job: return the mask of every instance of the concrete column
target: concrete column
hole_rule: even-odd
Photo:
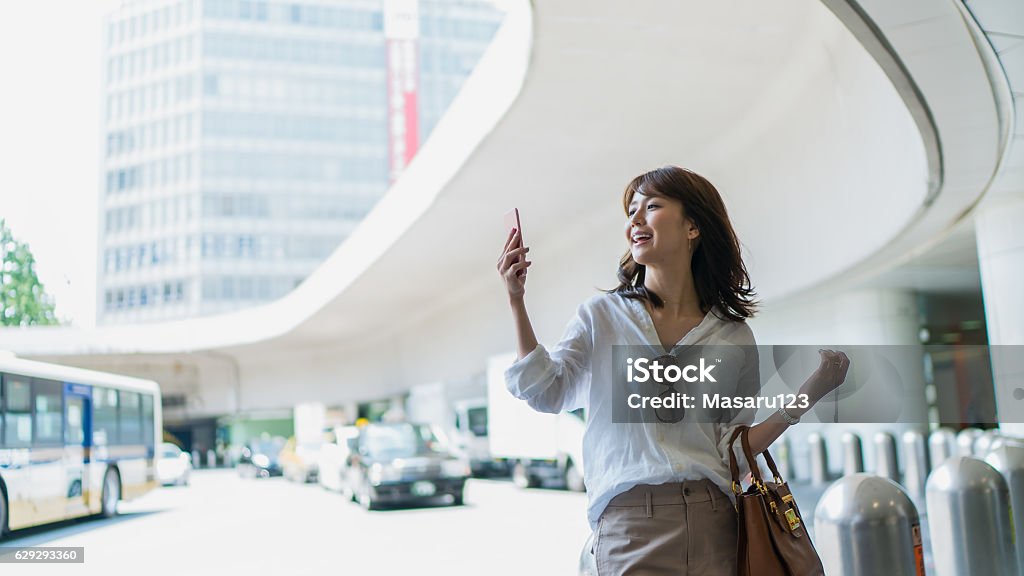
[[[817,301],[764,309],[764,313],[749,322],[760,344],[771,345],[785,344],[826,346],[833,345],[900,345],[920,346],[919,334],[920,324],[916,295],[913,291],[885,289],[867,289],[852,291]],[[920,358],[909,357],[903,349],[899,357],[905,365],[898,368],[905,379],[902,385],[911,401],[905,402],[901,419],[912,424],[860,424],[850,428],[843,424],[833,425],[802,423],[791,428],[786,434],[792,443],[798,478],[806,480],[809,470],[803,462],[807,462],[807,436],[815,431],[825,437],[830,453],[841,454],[841,435],[847,431],[855,432],[865,438],[872,438],[876,432],[888,432],[897,438],[910,429],[927,433],[927,410],[924,392],[923,351]],[[876,459],[873,442],[864,442],[864,461],[872,473]],[[883,396],[891,391],[886,389],[887,382],[871,380],[872,388],[861,389],[863,393]],[[855,401],[851,399],[840,401],[840,408]],[[841,459],[835,459],[836,473]],[[818,406],[825,406],[828,397]]]
[[[1024,438],[1024,360],[1006,346],[1024,344],[1024,300],[1021,296],[1024,284],[1024,193],[987,201],[981,206],[975,218],[976,239],[989,342],[991,353],[996,404],[1001,428],[1005,434]]]

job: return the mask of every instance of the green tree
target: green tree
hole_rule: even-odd
[[[53,299],[47,295],[36,274],[34,257],[31,253],[28,245],[15,240],[4,219],[0,219],[0,254],[2,261],[0,268],[0,326],[52,325],[58,324],[54,311]]]

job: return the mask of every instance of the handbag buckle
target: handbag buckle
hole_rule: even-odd
[[[800,528],[801,524],[800,520],[793,508],[788,508],[784,513],[784,515],[791,531],[794,531]]]

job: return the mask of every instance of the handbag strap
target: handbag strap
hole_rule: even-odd
[[[741,441],[741,445],[755,484],[759,484],[764,483],[754,455],[749,443],[749,426],[740,426],[734,432],[729,443],[730,469],[734,486],[734,490],[741,486],[739,479],[739,471],[735,456],[734,445],[738,436]],[[775,479],[781,483],[784,482],[772,457],[767,449],[760,453],[764,458]]]
[[[762,481],[759,467],[757,466],[750,447],[748,435],[749,431],[749,426],[744,431],[741,437],[742,445],[754,476],[758,481]],[[782,483],[784,481],[769,451],[766,449],[759,454],[765,458],[765,460],[775,479]]]
[[[735,493],[741,492],[741,486],[739,476],[739,470],[736,459],[734,447],[735,441],[741,434],[746,427],[744,426],[740,426],[735,429],[731,437],[729,444],[729,460],[732,479],[732,487]]]

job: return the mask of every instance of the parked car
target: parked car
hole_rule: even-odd
[[[190,454],[181,450],[177,445],[170,443],[161,443],[159,449],[156,466],[158,481],[165,486],[173,485],[184,486],[188,485],[190,481],[190,475],[193,468]]]
[[[454,455],[430,426],[410,423],[375,423],[364,426],[359,435],[357,449],[350,457],[348,480],[349,490],[355,499],[368,511],[384,504],[401,504],[445,498],[455,505],[461,505],[464,500],[464,487],[471,470],[467,461]]]
[[[351,455],[358,450],[358,441],[359,429],[355,426],[342,426],[334,429],[329,435],[328,439],[321,448],[318,454],[318,481],[321,486],[329,490],[344,492],[348,492],[347,487],[348,467],[351,461]]]
[[[267,478],[273,476],[280,476],[282,472],[280,461],[280,455],[285,443],[285,439],[281,437],[257,439],[242,450],[238,466],[239,476],[250,477]]]

